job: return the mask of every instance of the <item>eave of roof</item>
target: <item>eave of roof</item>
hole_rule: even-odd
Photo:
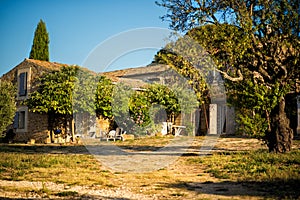
[[[100,73],[100,74],[109,78],[113,81],[117,81],[116,82],[120,80],[120,78],[130,78],[131,76],[147,74],[163,72],[170,68],[166,65],[149,65],[147,66],[139,67],[135,68],[131,68],[119,70],[112,71]]]

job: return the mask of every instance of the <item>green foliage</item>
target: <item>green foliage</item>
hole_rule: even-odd
[[[288,120],[278,120],[285,119],[285,112],[279,112],[278,105],[285,105],[285,98],[287,94],[295,92],[295,84],[294,80],[299,80],[300,68],[298,67],[300,56],[300,47],[299,43],[300,29],[300,8],[299,1],[295,0],[263,1],[265,0],[251,1],[233,1],[229,0],[219,1],[191,1],[184,3],[179,0],[162,0],[156,4],[167,9],[167,14],[161,18],[166,20],[170,20],[170,27],[175,30],[182,31],[188,31],[187,35],[199,42],[211,56],[221,72],[227,80],[226,84],[230,98],[231,104],[237,107],[240,114],[240,120],[250,133],[252,129],[256,131],[249,134],[260,136],[267,135],[271,136],[265,139],[270,141],[273,138],[277,138],[275,144],[281,145],[285,146],[285,141],[280,141],[276,134],[280,133],[288,137],[291,137]],[[270,121],[278,125],[271,128]],[[276,146],[269,145],[270,150]],[[259,123],[251,124],[259,121]]]
[[[111,105],[113,117],[114,121],[116,122],[118,126],[124,128],[127,132],[128,133],[140,135],[145,133],[145,131],[143,127],[136,125],[134,121],[130,115],[129,107],[130,99],[134,92],[131,88],[125,84],[121,83],[119,83],[114,86],[112,96],[112,101]]]
[[[133,121],[138,125],[142,127],[149,125],[151,119],[149,115],[149,110],[151,106],[151,103],[148,98],[146,93],[141,91],[137,91],[135,92],[134,92],[129,101],[129,109],[130,115]]]
[[[96,75],[84,69],[79,68],[76,72],[76,80],[74,89],[73,94],[73,112],[76,113],[85,113],[94,114],[96,109],[96,103],[94,102],[99,102],[96,99],[97,83],[100,78]],[[75,68],[77,68],[76,65]]]
[[[95,109],[94,101],[95,97],[94,92],[95,92],[96,84],[97,77],[87,71],[83,70],[77,66],[64,66],[58,71],[53,71],[42,76],[39,80],[39,85],[37,90],[32,93],[30,97],[25,103],[29,107],[32,112],[45,113],[49,113],[65,115],[72,115],[73,113],[84,112],[93,113]]]
[[[45,23],[41,20],[40,20],[35,31],[33,42],[29,58],[32,59],[47,61],[49,61],[49,42],[50,42],[48,34]]]
[[[44,76],[40,78],[40,84],[38,90],[34,91],[29,98],[25,103],[29,108],[32,112],[45,113],[50,113],[66,115],[73,115],[73,93],[75,86],[77,70],[78,72],[79,68],[77,67],[73,67],[62,67],[60,71],[53,71],[44,75]]]
[[[106,119],[112,119],[113,117],[112,108],[111,103],[112,105],[112,100],[113,88],[114,88],[111,80],[103,76],[102,75],[99,79],[96,91],[95,99],[96,113],[98,117],[101,116],[105,118]]]
[[[77,66],[64,66],[58,71],[53,71],[42,76],[38,81],[37,85],[37,90],[31,93],[30,98],[24,102],[32,112],[43,113],[48,114],[49,128],[51,131],[56,127],[66,127],[68,121],[70,122],[73,118],[73,113],[88,114],[94,115],[95,111],[95,93],[97,81],[97,76],[88,72],[88,71]]]
[[[167,114],[167,117],[170,118],[172,114],[173,115],[177,115],[179,114],[181,109],[180,106],[178,99],[178,97],[176,94],[176,90],[170,88],[166,86],[158,84],[153,84],[146,88],[146,96],[148,100],[149,98],[150,104],[157,104],[163,106]]]
[[[251,136],[252,137],[260,139],[264,139],[266,131],[268,130],[270,122],[264,117],[262,116],[265,116],[265,113],[258,113],[254,111],[250,112],[252,111],[248,109],[241,109],[236,113],[237,117],[237,121],[240,125],[239,129],[237,130],[242,134],[246,134]]]
[[[207,96],[208,98],[208,89],[205,77],[207,75],[204,71],[200,71],[199,68],[195,68],[194,66],[201,66],[199,65],[210,67],[208,64],[209,60],[206,58],[200,60],[200,62],[198,58],[196,61],[194,59],[199,57],[193,53],[195,52],[198,53],[199,51],[197,43],[194,47],[190,47],[190,43],[185,43],[185,38],[180,39],[174,43],[170,43],[156,54],[153,62],[161,64],[166,64],[169,66],[188,81],[188,83],[192,88],[197,97],[198,102],[202,104],[208,101]],[[185,58],[179,53],[186,54]],[[185,52],[186,49],[192,49],[188,52]]]
[[[113,97],[114,113],[117,122],[122,123],[118,125],[124,128],[131,128],[139,129],[132,132],[144,132],[148,131],[153,132],[157,131],[158,127],[156,126],[161,126],[160,122],[164,122],[171,119],[171,116],[176,116],[181,113],[190,113],[194,108],[198,106],[197,100],[192,93],[192,91],[186,89],[175,85],[171,88],[165,85],[155,83],[155,84],[148,85],[143,88],[139,91],[133,91],[126,86],[122,85],[117,85],[115,89],[116,89]]]
[[[236,68],[238,67],[237,62],[240,59],[238,55],[242,55],[249,47],[248,40],[248,35],[245,34],[236,27],[229,24],[224,23],[219,25],[209,24],[192,29],[187,32],[187,36],[191,37],[196,42],[200,44],[209,54],[213,58],[214,62],[218,69],[222,69],[231,75],[230,69]],[[228,69],[229,65],[231,67]]]
[[[290,89],[288,88],[283,88],[283,86],[276,82],[273,87],[268,87],[264,85],[259,84],[252,80],[244,80],[239,84],[231,84],[227,87],[229,95],[228,103],[235,107],[237,112],[237,122],[241,125],[239,128],[240,132],[245,133],[253,137],[261,139],[265,139],[266,132],[270,130],[271,122],[270,116],[272,111],[278,103],[278,99],[285,93]]]
[[[1,133],[6,130],[7,126],[11,124],[13,121],[14,116],[16,111],[16,104],[15,100],[16,94],[16,89],[11,83],[6,81],[0,80],[0,133]]]
[[[125,84],[120,83],[115,85],[112,84],[110,80],[104,77],[101,77],[98,83],[96,94],[96,112],[98,117],[101,116],[107,119],[114,120],[118,125],[126,130],[126,131],[134,133],[145,133],[148,127],[155,128],[155,119],[159,120],[159,122],[165,121],[173,115],[175,116],[184,111],[189,112],[198,105],[197,100],[192,98],[193,96],[190,92],[179,87],[180,86],[171,88],[158,84],[153,84],[146,86],[139,91],[135,91]],[[160,115],[164,114],[164,111],[166,116],[162,120]]]
[[[131,96],[129,104],[129,110],[132,118],[136,123],[140,125],[145,126],[149,125],[149,123],[154,122],[156,118],[159,122],[165,121],[171,118],[171,116],[177,116],[181,110],[181,106],[177,96],[178,92],[173,87],[172,89],[166,86],[155,83],[150,85],[146,86],[143,91],[137,91]],[[165,119],[159,119],[163,117],[165,111]]]

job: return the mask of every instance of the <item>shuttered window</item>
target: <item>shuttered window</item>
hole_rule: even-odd
[[[26,117],[26,112],[24,111],[18,111],[20,112],[16,112],[14,119],[13,126],[13,128],[18,129],[25,129]]]
[[[27,94],[27,72],[22,72],[24,73],[20,73],[19,78],[19,96],[26,96]]]
[[[16,112],[14,117],[13,128],[16,129],[18,128],[19,120],[19,112]]]
[[[25,129],[25,111],[20,111],[18,115],[18,129]]]

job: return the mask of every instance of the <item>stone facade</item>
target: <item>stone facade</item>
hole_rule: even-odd
[[[1,80],[10,81],[16,86],[17,90],[17,112],[15,118],[14,123],[7,128],[9,129],[13,129],[16,135],[13,141],[20,142],[28,142],[33,139],[38,143],[42,143],[49,142],[48,117],[46,114],[33,113],[29,111],[28,107],[23,104],[24,100],[28,99],[30,94],[37,89],[38,79],[44,74],[54,70],[59,70],[63,66],[68,66],[64,64],[36,60],[30,59],[25,59],[25,60],[8,72],[1,77]],[[23,90],[22,92],[19,90]]]

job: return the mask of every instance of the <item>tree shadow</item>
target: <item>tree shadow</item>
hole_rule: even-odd
[[[139,145],[122,145],[118,146],[117,144],[109,142],[104,142],[103,145],[85,145],[47,144],[3,144],[5,143],[0,144],[0,152],[4,152],[30,154],[81,154],[86,155],[90,154],[97,155],[102,155],[102,153],[106,155],[117,155],[128,154],[135,155],[141,153],[141,152],[145,155],[152,155],[153,153],[158,155],[179,156],[188,157],[193,156],[206,155],[210,155],[214,152],[222,152],[222,155],[229,155],[240,151],[223,148],[204,146],[199,147],[191,146],[182,146],[178,145],[168,146]],[[105,148],[105,153],[102,151],[97,151],[98,153],[93,152],[92,150],[102,149]],[[205,149],[212,149],[206,151]],[[200,150],[204,148],[204,151]]]
[[[90,154],[84,145],[71,145],[47,144],[36,144],[32,145],[24,144],[0,144],[0,152],[12,152],[16,153],[33,154],[83,154]]]
[[[80,199],[92,199],[97,200],[95,199],[104,200],[130,200],[129,198],[117,197],[112,197],[99,195],[95,195],[83,194],[83,195],[65,196],[63,196],[63,198],[59,196],[53,196],[52,194],[51,198],[45,197],[31,197],[33,198],[27,197],[26,198],[24,197],[17,198],[13,197],[0,197],[0,200],[25,200],[32,199],[36,200],[49,199],[63,199],[67,200]]]
[[[209,194],[213,195],[234,196],[258,196],[263,198],[280,199],[300,199],[300,189],[299,191],[300,180],[295,179],[293,180],[280,180],[258,181],[244,181],[236,182],[232,181],[214,182],[206,181],[208,182],[180,182],[173,184],[166,184],[165,187],[172,188],[177,188],[184,189],[188,191],[192,191],[198,194]]]

